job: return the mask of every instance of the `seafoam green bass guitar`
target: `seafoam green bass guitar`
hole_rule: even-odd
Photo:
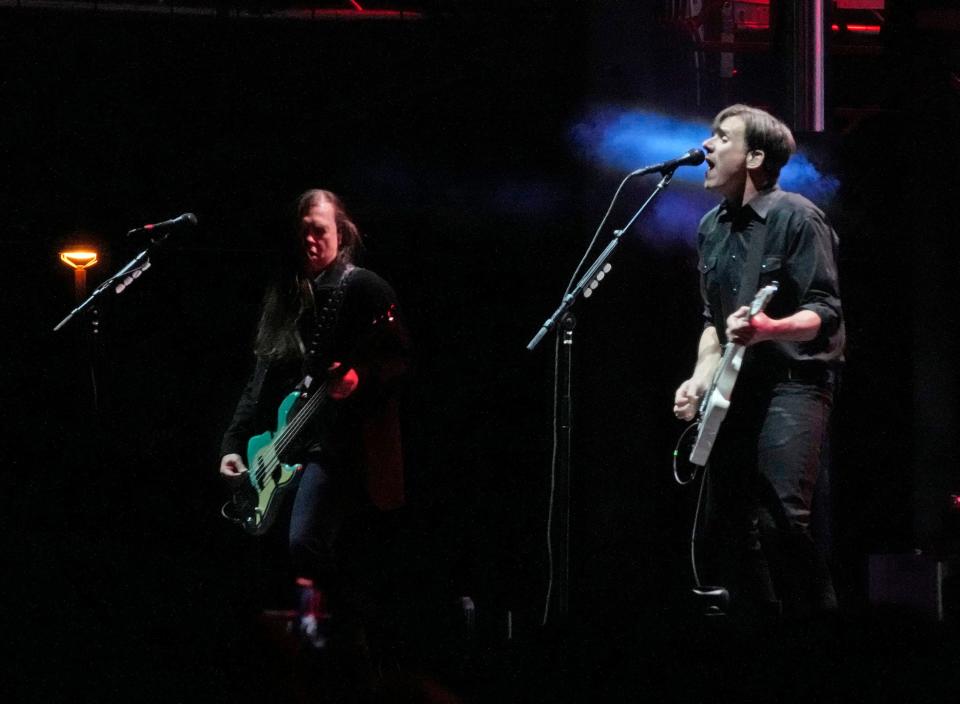
[[[289,393],[280,404],[277,415],[277,429],[275,433],[269,431],[250,437],[247,447],[248,484],[241,487],[223,509],[224,515],[237,522],[250,534],[261,535],[267,531],[274,521],[286,490],[290,488],[297,473],[303,469],[303,464],[286,464],[283,459],[299,438],[302,430],[306,427],[330,398],[327,382],[319,383],[306,377],[298,390]],[[387,311],[373,320],[371,330],[381,323],[394,321],[396,307],[392,304]],[[291,417],[294,408],[301,399],[303,403]]]
[[[268,431],[251,437],[248,441],[246,454],[249,484],[242,486],[233,496],[230,512],[249,534],[261,535],[269,529],[276,517],[284,493],[291,485],[297,473],[303,469],[303,464],[287,464],[281,459],[297,440],[301,432],[329,398],[327,384],[323,383],[314,390],[300,390],[289,393],[280,404],[277,415],[277,429],[275,433]],[[306,400],[294,415],[289,417],[296,403],[305,397]]]

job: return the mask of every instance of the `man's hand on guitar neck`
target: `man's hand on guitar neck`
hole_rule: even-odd
[[[233,487],[236,487],[245,481],[245,476],[248,471],[243,459],[239,454],[232,453],[224,456],[221,460],[219,471],[220,475]]]
[[[742,306],[728,317],[726,335],[730,342],[746,346],[769,340],[795,341],[800,342],[812,340],[817,334],[821,324],[820,315],[810,310],[802,309],[785,318],[777,319],[770,318],[763,312],[758,312],[751,319],[749,306]]]
[[[749,306],[741,306],[729,316],[726,321],[727,325],[726,334],[727,339],[732,343],[747,346],[768,339],[771,331],[771,320],[764,312],[759,312],[751,318]]]

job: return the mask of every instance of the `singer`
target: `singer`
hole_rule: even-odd
[[[306,642],[318,647],[343,643],[352,657],[368,658],[364,623],[368,621],[369,596],[355,584],[346,584],[343,555],[334,556],[338,533],[345,518],[370,507],[388,511],[404,503],[403,470],[398,412],[400,388],[409,366],[410,346],[398,313],[395,292],[379,275],[353,264],[362,240],[337,194],[315,188],[300,195],[296,209],[296,225],[290,237],[282,277],[266,292],[255,343],[255,367],[222,442],[219,474],[234,487],[247,483],[246,446],[251,435],[275,429],[280,401],[310,377],[309,388],[326,380],[329,400],[306,427],[284,461],[304,464],[295,481],[289,532],[290,555],[302,592],[301,632]],[[330,610],[337,618],[327,622]]]
[[[704,325],[694,372],[676,391],[673,412],[680,419],[691,420],[712,380],[725,343],[734,342],[748,346],[728,413],[719,431],[709,464],[709,501],[705,533],[708,582],[729,588],[731,615],[746,620],[786,617],[804,619],[837,609],[836,598],[826,561],[816,547],[810,531],[814,492],[823,465],[821,459],[833,398],[835,377],[843,360],[844,328],[837,274],[838,238],[821,211],[804,197],[778,188],[779,173],[797,147],[788,126],[761,109],[736,104],[721,111],[713,121],[711,136],[703,143],[707,165],[704,186],[724,199],[702,218],[697,235]],[[760,286],[779,281],[779,289],[765,310],[750,319],[748,305]]]

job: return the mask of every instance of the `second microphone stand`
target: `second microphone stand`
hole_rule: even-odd
[[[151,253],[161,245],[169,235],[167,231],[152,237],[146,247],[121,269],[101,283],[86,300],[81,303],[53,328],[54,333],[59,331],[72,319],[80,313],[88,310],[95,311],[95,302],[103,294],[112,287],[117,294],[121,293],[147,270],[151,265],[149,257]]]

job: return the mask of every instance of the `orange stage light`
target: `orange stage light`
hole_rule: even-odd
[[[60,260],[72,268],[78,270],[82,270],[90,267],[98,263],[98,255],[96,251],[89,249],[79,249],[60,252]]]
[[[86,270],[99,262],[97,250],[87,247],[60,251],[60,260],[66,264],[74,270],[74,282],[75,296],[77,301],[82,300],[86,294]]]

